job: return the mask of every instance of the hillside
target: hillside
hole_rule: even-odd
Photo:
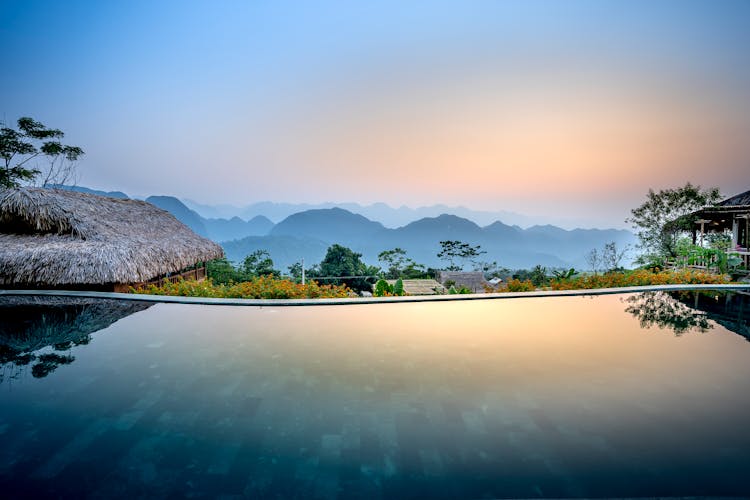
[[[210,237],[203,219],[200,215],[186,207],[179,199],[171,196],[149,196],[145,201],[171,213],[181,222],[186,225],[196,233],[205,237]]]
[[[274,226],[270,216],[257,215],[247,221],[239,217],[225,218],[204,218],[180,200],[171,196],[151,196],[145,200],[168,211],[197,233],[221,243],[231,260],[238,261],[259,248],[268,250],[277,265],[282,270],[304,257],[309,266],[322,260],[328,246],[334,243],[345,245],[362,254],[368,264],[378,264],[377,255],[384,250],[400,247],[406,250],[410,258],[429,267],[439,267],[444,264],[437,258],[441,240],[458,240],[474,245],[480,245],[487,253],[480,258],[484,261],[496,261],[501,266],[512,268],[528,268],[538,264],[550,267],[567,267],[586,268],[585,255],[593,248],[601,249],[606,242],[615,241],[620,249],[635,244],[635,237],[629,231],[612,229],[579,229],[567,230],[551,224],[530,226],[526,229],[496,220],[483,227],[465,217],[447,213],[418,219],[396,228],[389,228],[360,214],[340,207],[314,208],[290,214]],[[255,208],[264,207],[276,214],[304,205],[260,203],[251,206]],[[125,193],[115,192],[107,193],[82,187],[63,187],[88,192],[125,197]],[[376,204],[367,206],[382,213],[395,210],[384,204]],[[224,214],[232,207],[221,205]],[[412,211],[402,206],[402,214]],[[361,206],[354,204],[346,204],[355,209]]]
[[[444,264],[437,258],[441,240],[458,240],[474,245],[479,245],[487,252],[480,260],[497,261],[499,265],[512,268],[527,268],[539,264],[551,267],[586,267],[585,254],[593,248],[600,248],[609,241],[615,241],[621,249],[634,242],[633,234],[623,230],[578,229],[569,231],[555,226],[535,226],[526,230],[497,221],[483,228],[469,220],[449,214],[421,219],[396,229],[389,229],[364,217],[339,208],[311,210],[292,215],[275,226],[268,236],[248,238],[222,243],[229,257],[236,260],[257,249],[268,249],[277,266],[282,269],[305,256],[306,262],[315,263],[321,259],[310,261],[330,244],[339,243],[361,253],[366,263],[377,264],[377,256],[381,251],[397,247],[405,248],[409,257],[429,267],[438,267]],[[294,239],[279,240],[282,236]]]
[[[355,214],[340,208],[309,210],[291,215],[273,227],[270,234],[275,236],[282,235],[306,236],[329,242],[343,241],[356,242],[362,241],[385,229],[383,225],[368,219],[361,215]]]

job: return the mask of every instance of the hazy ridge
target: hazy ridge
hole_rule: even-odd
[[[594,248],[601,248],[606,242],[615,241],[620,249],[636,243],[632,232],[620,229],[578,229],[568,230],[549,224],[535,225],[525,228],[496,219],[484,225],[456,214],[445,213],[417,218],[395,228],[342,206],[308,208],[291,213],[274,225],[272,219],[293,208],[307,205],[260,203],[249,206],[248,214],[254,214],[249,221],[235,215],[230,218],[204,216],[179,199],[171,196],[150,196],[145,200],[169,212],[197,233],[221,243],[230,261],[239,261],[255,250],[264,249],[269,251],[277,267],[283,270],[304,257],[307,266],[321,261],[328,246],[337,242],[363,254],[364,261],[377,265],[377,256],[381,251],[397,247],[405,248],[410,258],[429,267],[439,267],[444,264],[437,258],[440,240],[458,240],[474,245],[480,245],[487,253],[480,258],[510,268],[526,268],[539,264],[551,267],[569,267],[586,268],[585,254]],[[204,214],[220,215],[230,208],[204,205],[200,207]],[[260,207],[271,209],[272,216],[254,213]],[[76,186],[75,190],[107,195],[111,194]],[[392,209],[383,203],[368,206],[387,211]],[[115,192],[118,197],[126,197],[125,193]]]

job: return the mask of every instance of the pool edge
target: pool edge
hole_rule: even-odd
[[[20,290],[0,289],[0,296],[51,296],[89,298],[100,298],[151,302],[208,305],[271,306],[312,306],[378,304],[397,303],[454,301],[547,297],[586,296],[657,291],[711,290],[722,291],[750,291],[750,284],[697,285],[687,284],[685,285],[662,285],[555,291],[550,290],[527,292],[485,293],[477,294],[435,295],[392,297],[365,297],[334,299],[329,298],[315,299],[257,299],[221,298],[169,296],[89,291],[45,290]]]

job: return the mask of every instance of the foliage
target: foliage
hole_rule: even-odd
[[[236,282],[240,282],[245,280],[245,276],[242,270],[236,269],[225,257],[206,262],[206,267],[207,277],[213,280],[214,283],[225,284]]]
[[[628,250],[627,246],[624,250],[618,250],[615,242],[612,241],[605,244],[601,254],[602,258],[602,262],[607,273],[620,270],[623,270],[621,263]]]
[[[553,279],[560,281],[568,280],[577,274],[574,268],[568,269],[560,269],[552,270]]]
[[[547,274],[547,268],[541,265],[537,265],[530,269],[519,269],[514,272],[512,276],[513,279],[520,282],[529,281],[536,287],[545,286],[549,281],[549,277]]]
[[[634,261],[638,264],[644,269],[647,269],[653,272],[659,272],[663,270],[667,267],[666,259],[662,256],[657,255],[653,254],[642,254]]]
[[[677,256],[676,249],[677,240],[681,234],[692,229],[695,218],[689,214],[706,206],[713,205],[722,199],[718,188],[711,188],[704,190],[699,187],[688,183],[680,188],[661,190],[657,193],[649,189],[646,202],[631,211],[632,216],[626,220],[632,224],[640,241],[640,247],[645,253],[658,255],[672,258]]]
[[[472,246],[466,243],[456,240],[440,241],[441,249],[437,255],[440,259],[445,261],[449,264],[446,268],[447,271],[459,271],[463,270],[463,264],[458,266],[457,261],[464,261],[468,260],[472,262],[478,257],[487,252],[482,250],[480,245]]]
[[[301,263],[297,262],[287,267],[289,274],[295,282],[301,282],[302,278],[302,272],[303,268]]]
[[[471,290],[463,286],[457,289],[456,287],[452,285],[448,290],[448,294],[450,295],[457,294],[471,294],[472,292]]]
[[[403,283],[403,280],[400,278],[398,278],[395,283],[393,289],[393,294],[396,296],[401,296],[405,295]]]
[[[536,287],[530,280],[526,280],[522,281],[516,278],[512,278],[507,284],[505,291],[510,292],[522,292],[535,291]]]
[[[267,250],[258,250],[245,257],[241,266],[236,267],[229,261],[225,258],[221,258],[210,261],[206,263],[207,277],[212,279],[214,283],[227,284],[247,281],[257,277],[267,275],[280,276],[280,271],[273,269],[273,262]]]
[[[586,254],[585,258],[590,270],[596,274],[600,271],[609,272],[623,270],[621,263],[625,256],[629,252],[629,248],[618,250],[616,242],[612,241],[605,244],[602,249],[593,249]]]
[[[711,248],[724,251],[728,250],[731,245],[732,237],[730,233],[723,232],[723,233],[716,232],[714,233],[710,233],[706,235],[706,238],[709,248]]]
[[[661,328],[668,328],[674,331],[675,335],[679,336],[689,331],[698,331],[702,333],[710,330],[713,326],[706,315],[687,306],[664,292],[646,292],[630,296],[625,299],[629,306],[624,310],[638,319],[642,328],[650,328],[655,325]]]
[[[487,261],[479,261],[475,263],[473,271],[481,271],[486,279],[499,278],[504,278],[510,275],[511,271],[507,268],[499,267],[496,261],[489,262]]]
[[[377,297],[382,297],[389,296],[393,295],[393,288],[390,284],[389,285],[385,279],[381,279],[376,283],[373,295]]]
[[[602,288],[657,285],[674,284],[724,284],[732,281],[726,276],[706,272],[687,269],[679,271],[663,271],[653,272],[647,269],[639,269],[634,271],[614,272],[603,274],[590,274],[566,280],[552,280],[550,285],[553,290],[593,289]]]
[[[266,250],[257,250],[244,258],[243,265],[243,270],[247,278],[248,277],[255,277],[269,275],[280,276],[281,272],[273,268],[273,262],[268,251]]]
[[[326,255],[316,270],[310,271],[319,273],[319,277],[343,277],[345,278],[333,280],[332,283],[339,284],[344,284],[356,291],[369,290],[371,285],[367,282],[367,277],[377,275],[380,270],[376,267],[367,265],[361,261],[362,254],[355,252],[348,248],[338,244],[335,244],[328,248]]]
[[[386,280],[382,279],[378,280],[375,286],[374,290],[373,295],[377,297],[402,296],[406,295],[406,294],[403,288],[403,281],[399,278],[393,285],[389,284]]]
[[[351,290],[345,286],[327,285],[320,285],[315,281],[311,281],[303,285],[284,279],[280,279],[269,275],[255,278],[240,283],[218,284],[209,279],[203,281],[187,280],[181,280],[176,283],[166,283],[160,287],[153,285],[138,289],[131,289],[132,293],[175,296],[262,299],[336,298],[344,298],[350,295]]]
[[[676,260],[677,264],[684,266],[701,266],[707,269],[725,273],[736,271],[743,263],[742,259],[736,255],[728,255],[725,250],[714,248],[706,248],[696,245],[691,244],[687,239],[679,242],[677,246],[677,256]]]
[[[426,272],[425,268],[422,264],[418,264],[414,261],[406,256],[406,251],[399,247],[393,248],[395,249],[382,251],[378,256],[378,260],[385,265],[385,277],[389,279],[404,278],[409,279],[422,278],[426,277]]]
[[[547,286],[549,280],[546,267],[537,265],[531,270],[530,276],[530,280],[535,287]]]
[[[64,138],[64,133],[57,129],[48,128],[41,123],[27,117],[18,118],[17,124],[18,130],[8,127],[3,123],[0,129],[0,157],[4,163],[0,168],[0,188],[10,188],[17,187],[24,183],[33,181],[39,176],[43,174],[41,185],[65,183],[71,179],[74,174],[74,162],[85,153],[80,147],[64,145],[58,140]],[[36,164],[32,167],[29,162],[40,157],[46,158],[48,166],[44,174]]]

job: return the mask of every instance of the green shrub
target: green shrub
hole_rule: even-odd
[[[387,283],[387,281],[381,278],[376,284],[374,292],[374,296],[378,297],[382,297],[389,296],[393,295],[394,291],[393,287]]]
[[[403,285],[403,280],[400,278],[398,278],[393,287],[393,295],[397,296],[401,296],[405,295]]]

